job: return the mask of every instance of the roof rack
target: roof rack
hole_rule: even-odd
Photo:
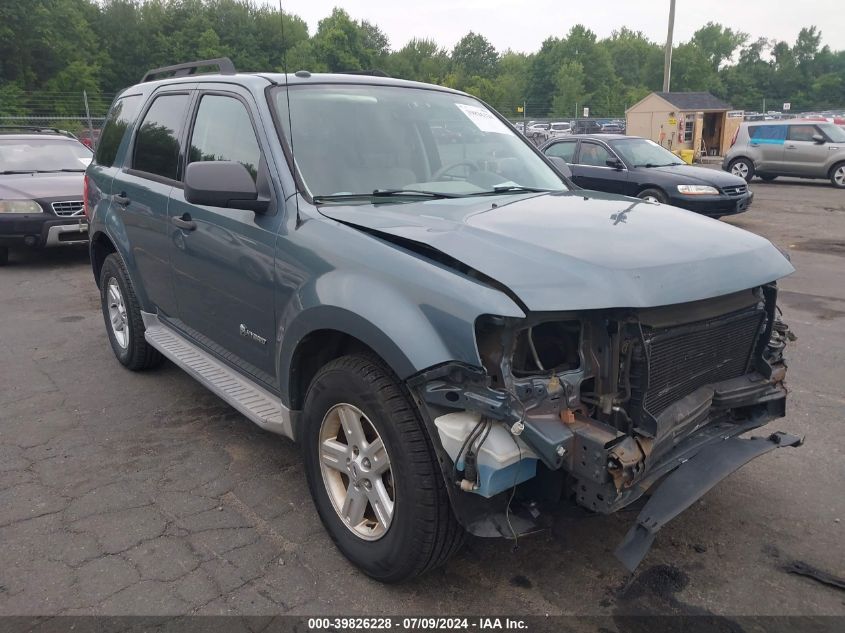
[[[53,127],[39,126],[13,125],[0,125],[0,131],[8,131],[15,130],[36,133],[48,133],[59,134],[67,137],[76,139],[77,137],[69,131]]]
[[[181,77],[196,74],[201,68],[214,67],[218,69],[219,74],[228,75],[236,74],[236,70],[232,61],[227,57],[195,61],[148,70],[139,83],[143,83],[154,80],[158,75],[169,74],[173,77]]]
[[[372,69],[368,70],[359,70],[339,71],[335,74],[359,75],[372,76],[390,78],[390,75],[383,71],[378,69]]]

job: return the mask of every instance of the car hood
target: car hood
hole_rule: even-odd
[[[767,239],[716,220],[668,206],[598,192],[574,191],[550,194],[451,199],[413,203],[319,207],[323,215],[390,240],[391,236],[433,248],[507,286],[531,312],[668,305],[723,295],[774,281],[795,271],[789,262]]]
[[[74,173],[45,173],[0,175],[0,199],[48,199],[65,197],[69,199],[81,200],[82,196],[84,172]]]
[[[741,178],[720,170],[684,164],[650,168],[642,167],[635,168],[639,172],[658,172],[665,177],[670,175],[677,184],[702,184],[720,187],[745,186],[747,182]]]

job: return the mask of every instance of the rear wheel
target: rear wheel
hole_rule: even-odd
[[[8,247],[0,247],[0,266],[3,266],[7,264],[9,259],[9,251]]]
[[[441,472],[425,430],[408,395],[393,375],[376,360],[360,356],[345,356],[324,366],[311,383],[305,400],[302,445],[309,486],[320,518],[340,551],[367,574],[382,582],[397,582],[420,574],[445,562],[462,544],[464,533],[452,513]]]
[[[738,158],[731,162],[729,166],[729,170],[731,174],[741,177],[747,182],[751,181],[754,175],[754,166],[752,162],[746,158]]]
[[[117,254],[113,253],[104,260],[100,276],[101,305],[107,332],[112,349],[119,362],[131,370],[142,370],[154,367],[162,361],[162,355],[146,342],[144,335],[144,328],[139,304],[127,272],[122,261]]]
[[[831,182],[835,187],[840,188],[845,188],[845,161],[833,166],[830,173],[830,178]]]
[[[665,193],[661,190],[656,188],[649,188],[640,192],[637,197],[645,201],[665,204],[667,200]]]

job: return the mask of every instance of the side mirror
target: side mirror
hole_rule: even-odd
[[[547,157],[559,173],[568,179],[572,180],[572,173],[570,168],[568,164],[563,158],[555,156],[547,156]]]
[[[615,158],[610,158],[606,160],[606,165],[615,169],[620,170],[623,168],[623,163],[619,160]]]
[[[825,137],[820,134],[815,134],[812,136],[812,140],[817,144],[824,144],[826,141]]]
[[[202,161],[188,164],[184,181],[185,200],[189,203],[208,206],[244,209],[262,212],[268,208],[269,200],[259,200],[256,184],[251,174],[241,163],[233,161]]]

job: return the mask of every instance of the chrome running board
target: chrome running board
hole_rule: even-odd
[[[145,328],[145,338],[148,343],[207,388],[260,427],[274,433],[293,438],[291,415],[291,411],[282,404],[279,398],[229,367],[170,327],[161,322],[156,314],[141,312]]]

